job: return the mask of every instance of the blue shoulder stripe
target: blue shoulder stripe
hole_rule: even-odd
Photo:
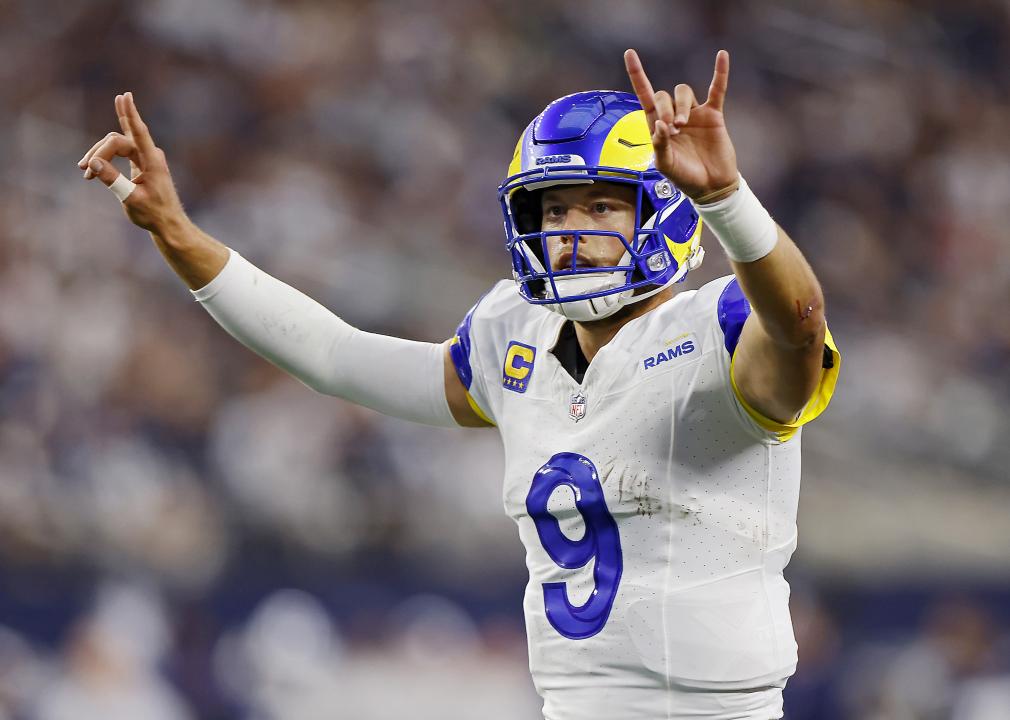
[[[457,374],[466,389],[470,389],[473,379],[470,361],[471,346],[470,331],[473,314],[487,293],[484,293],[467,313],[458,327],[450,346],[450,355]]]
[[[752,310],[750,304],[744,295],[735,276],[725,287],[719,298],[717,305],[718,320],[724,335],[725,346],[731,357],[735,351],[744,323]]]

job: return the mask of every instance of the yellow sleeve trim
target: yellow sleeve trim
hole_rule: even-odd
[[[468,391],[466,391],[466,398],[471,408],[478,416],[478,417],[492,426],[497,426],[483,411]]]
[[[823,370],[820,383],[812,396],[796,420],[790,423],[781,423],[766,417],[749,405],[740,392],[735,381],[734,372],[735,353],[731,360],[730,377],[732,387],[737,399],[748,414],[759,426],[775,434],[780,442],[785,442],[792,438],[803,425],[818,417],[828,405],[834,393],[841,362],[841,357],[829,329],[825,327],[825,344],[830,350],[833,360],[832,367]]]

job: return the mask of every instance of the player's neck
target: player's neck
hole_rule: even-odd
[[[619,310],[612,316],[591,322],[574,322],[576,337],[580,347],[588,362],[591,362],[600,349],[608,343],[624,325],[636,318],[641,316],[672,298],[674,294],[673,290],[667,289],[640,302],[625,306]]]

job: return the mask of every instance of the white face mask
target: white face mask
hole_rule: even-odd
[[[561,303],[543,304],[544,307],[574,321],[581,322],[589,322],[609,317],[622,307],[644,300],[660,292],[681,279],[687,272],[700,266],[704,258],[704,249],[699,245],[678,273],[665,284],[637,294],[632,289],[595,298]],[[603,272],[556,278],[555,283],[561,295],[584,294],[606,290],[624,284],[624,272]],[[554,297],[549,282],[546,287],[547,297]],[[626,254],[619,264],[627,264],[629,256]]]
[[[629,290],[624,292],[594,298],[562,303],[545,304],[544,307],[560,314],[573,321],[586,322],[605,318],[615,313],[623,305],[622,298],[631,296],[633,291]],[[575,294],[586,294],[609,289],[622,284],[624,279],[624,273],[614,272],[603,272],[557,278],[555,282],[559,293],[565,296]],[[548,298],[553,297],[553,291],[548,282],[546,290]]]

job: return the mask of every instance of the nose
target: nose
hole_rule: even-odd
[[[583,239],[581,235],[577,235],[574,233],[587,229],[586,224],[577,218],[573,220],[575,213],[569,212],[566,217],[564,222],[559,229],[564,233],[557,238],[559,241],[559,252],[572,255],[574,262],[574,257],[578,252]]]
[[[592,229],[591,219],[588,214],[577,208],[570,208],[566,213],[564,222],[559,229],[566,234],[561,236],[562,242],[575,243],[575,235],[568,232],[571,231],[587,230]]]
[[[548,239],[548,253],[556,269],[566,269],[575,265],[579,256],[587,253],[584,245],[588,240],[591,244],[592,235],[586,236],[585,231],[592,231],[598,227],[593,215],[586,209],[576,204],[567,207],[564,217],[552,228],[557,234]]]
[[[561,230],[574,230],[587,229],[589,226],[590,216],[580,208],[569,208],[565,215],[565,220],[562,226]]]
[[[570,209],[566,214],[565,219],[556,229],[563,234],[557,235],[552,238],[555,242],[551,255],[556,269],[565,269],[574,268],[584,240],[584,236],[575,234],[590,228],[586,214]]]

